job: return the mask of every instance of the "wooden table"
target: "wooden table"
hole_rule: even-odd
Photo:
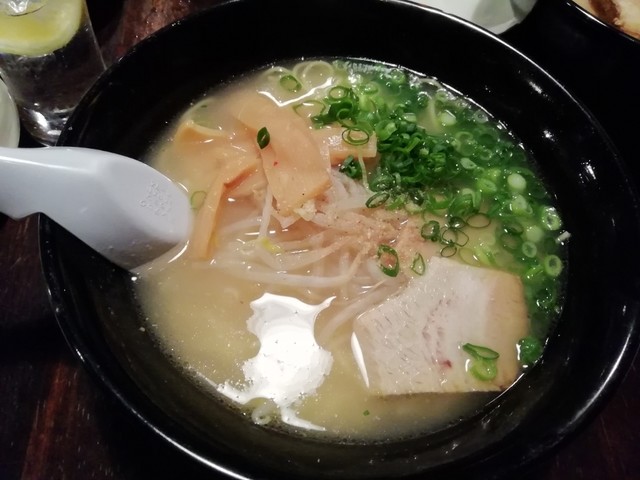
[[[46,287],[40,269],[37,235],[37,217],[14,221],[0,215],[0,370],[0,480],[111,479],[196,479],[217,477],[188,462],[171,448],[154,438],[89,377],[62,337],[48,302]],[[545,480],[609,480],[640,479],[640,360],[636,359],[624,380],[603,410],[555,454],[537,463],[525,478]],[[126,0],[122,2],[97,0],[89,5],[108,62],[115,60],[140,39],[171,21],[215,2],[210,0]],[[22,146],[34,145],[28,138],[22,138]]]

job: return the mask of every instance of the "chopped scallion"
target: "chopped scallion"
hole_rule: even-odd
[[[206,191],[198,190],[200,191],[197,191],[193,192],[190,198],[190,205],[192,209],[196,210],[200,208],[203,204],[206,197]]]
[[[448,111],[444,111],[439,114],[438,118],[442,125],[445,126],[450,126],[456,124],[457,122],[455,115]]]
[[[469,371],[475,378],[481,381],[490,381],[494,379],[497,375],[497,366],[495,361],[477,360],[473,360]]]
[[[440,238],[440,242],[446,245],[457,246],[464,246],[468,243],[469,239],[468,235],[463,231],[459,229],[455,228],[449,226],[441,230]]]
[[[426,240],[430,240],[433,242],[439,242],[441,237],[440,232],[440,226],[439,222],[435,220],[431,220],[423,225],[420,232],[421,237]]]
[[[383,273],[389,276],[394,277],[398,275],[400,266],[399,261],[398,255],[395,249],[394,249],[388,245],[383,244],[379,245],[377,255],[380,262],[380,267]]]
[[[510,189],[514,192],[521,193],[525,191],[527,184],[526,180],[521,174],[517,173],[511,173],[507,178],[507,184]]]
[[[367,144],[369,140],[370,136],[366,131],[359,127],[349,127],[344,130],[342,134],[343,141],[351,145],[358,146]]]
[[[295,93],[301,90],[302,86],[301,83],[292,75],[288,74],[282,76],[279,81],[280,85],[286,90]]]
[[[449,228],[455,229],[458,230],[464,228],[467,224],[467,223],[463,218],[455,216],[453,216],[449,218],[448,224]]]
[[[527,240],[534,243],[538,243],[544,238],[544,233],[540,227],[536,225],[531,225],[526,227],[524,233]]]
[[[518,360],[523,367],[531,367],[538,359],[542,353],[542,344],[537,338],[530,336],[520,339],[517,345],[518,355]]]
[[[476,187],[481,193],[492,194],[497,192],[498,188],[495,182],[487,178],[479,178],[476,182]]]
[[[472,228],[483,228],[489,226],[491,223],[491,218],[487,214],[483,213],[476,213],[468,218],[466,221],[467,225]]]
[[[454,256],[457,252],[458,251],[458,247],[454,244],[447,244],[447,245],[443,247],[440,251],[440,255],[445,258],[449,258]]]
[[[419,253],[417,253],[413,260],[411,269],[417,274],[422,276],[425,272],[426,265],[423,256]]]
[[[385,192],[378,192],[369,198],[365,203],[367,208],[375,208],[385,204],[385,203],[389,198],[389,193]]]
[[[462,345],[462,349],[471,356],[476,359],[480,359],[493,360],[499,358],[499,353],[487,347],[475,345],[470,343],[465,343],[467,344]]]
[[[349,97],[350,89],[346,87],[342,86],[336,86],[332,88],[331,88],[329,92],[328,93],[328,98],[334,100],[341,100],[345,98]]]
[[[462,167],[466,170],[473,170],[477,168],[477,164],[470,159],[466,157],[464,157],[460,159],[460,163]]]
[[[304,118],[312,118],[323,114],[325,110],[325,105],[321,102],[317,100],[307,100],[299,104],[293,105],[293,110],[299,115]]]
[[[494,379],[497,374],[497,360],[499,357],[499,353],[487,347],[465,343],[462,347],[465,352],[469,354],[472,358],[469,371],[474,377],[481,381],[489,381]]]
[[[345,174],[350,178],[355,179],[362,179],[362,169],[360,163],[355,159],[353,155],[349,155],[342,163],[339,168],[339,171]]]
[[[504,219],[502,226],[503,230],[507,233],[515,235],[520,235],[524,232],[524,228],[521,223],[514,219]]]
[[[534,283],[540,276],[544,274],[544,270],[543,266],[539,264],[535,264],[527,270],[525,272],[523,277],[527,282]]]
[[[514,252],[520,248],[521,248],[522,242],[520,236],[516,235],[506,232],[505,232],[500,235],[500,243],[504,249],[510,252]]]
[[[545,257],[543,261],[544,270],[547,275],[551,277],[555,277],[559,276],[562,271],[563,266],[560,258],[557,255],[551,254]]]
[[[520,194],[516,194],[511,200],[509,204],[510,211],[517,216],[530,216],[532,213],[532,207],[524,196]]]
[[[536,244],[530,241],[524,241],[521,246],[521,250],[524,256],[530,258],[535,258],[537,254],[537,248]]]
[[[257,135],[257,142],[260,149],[264,149],[270,142],[270,134],[266,127],[263,127],[258,130]]]
[[[540,211],[540,220],[541,226],[545,229],[550,231],[554,231],[559,230],[562,226],[561,218],[554,207],[543,207]]]
[[[474,255],[477,260],[482,264],[487,266],[496,267],[497,263],[493,249],[487,245],[477,245],[474,249]]]

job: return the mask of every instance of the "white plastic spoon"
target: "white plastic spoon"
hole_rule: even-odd
[[[0,212],[17,219],[36,213],[45,214],[109,260],[126,269],[136,268],[156,258],[187,238],[191,227],[192,215],[187,192],[158,171],[143,163],[121,155],[87,148],[76,147],[10,148],[0,147]]]

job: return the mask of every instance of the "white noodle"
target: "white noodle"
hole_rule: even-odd
[[[328,277],[317,277],[305,275],[275,272],[253,265],[248,265],[243,262],[236,262],[219,259],[215,262],[218,267],[224,270],[230,275],[238,278],[250,280],[255,282],[275,285],[308,288],[338,288],[348,282],[352,279],[360,263],[360,255],[352,263],[348,271],[339,275]]]
[[[270,259],[274,268],[285,271],[296,270],[306,267],[322,260],[343,247],[346,243],[346,239],[343,239],[328,246],[318,249],[306,251],[301,251],[286,253],[279,253],[274,256],[270,256]]]
[[[289,69],[279,66],[275,66],[266,70],[262,75],[270,81],[273,82],[278,83],[283,75],[289,74],[293,75],[293,72]]]
[[[388,282],[392,284],[388,289],[386,283],[380,283],[356,300],[352,300],[349,304],[344,307],[321,328],[318,335],[318,342],[324,345],[338,329],[346,322],[354,319],[358,315],[367,311],[383,301],[391,295],[397,287],[396,282]]]
[[[273,209],[273,198],[272,194],[271,189],[267,186],[263,208],[258,239],[259,240],[266,238],[268,234],[268,230]]]
[[[303,62],[295,66],[293,70],[294,76],[305,86],[307,90],[312,90],[330,85],[335,74],[335,69],[331,64],[325,61],[310,61],[308,62]]]
[[[304,250],[310,248],[316,248],[320,247],[323,243],[325,239],[326,235],[326,231],[323,231],[307,237],[296,240],[279,242],[278,246],[287,251]]]
[[[223,238],[234,236],[241,232],[245,232],[254,228],[258,228],[261,224],[261,217],[250,217],[252,218],[247,218],[226,226],[218,231],[218,237],[222,239]]]
[[[348,270],[349,264],[349,257],[347,253],[343,253],[340,257],[338,265],[339,271],[343,273]],[[341,298],[348,298],[348,285],[346,284],[341,286],[340,292]]]
[[[361,149],[358,149],[358,164],[359,162],[361,172],[367,172],[367,170],[362,156],[362,152]],[[362,183],[364,187],[367,191],[369,191],[369,187],[367,175],[363,173],[362,178]]]

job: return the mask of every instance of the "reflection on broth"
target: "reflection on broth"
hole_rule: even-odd
[[[139,271],[138,290],[152,330],[162,347],[200,384],[259,423],[357,441],[397,438],[437,429],[471,414],[513,383],[540,356],[546,336],[561,307],[566,233],[552,200],[515,137],[478,106],[437,82],[403,70],[373,63],[329,60],[271,67],[213,91],[189,107],[154,150],[149,162],[189,190],[197,217],[189,243]]]

